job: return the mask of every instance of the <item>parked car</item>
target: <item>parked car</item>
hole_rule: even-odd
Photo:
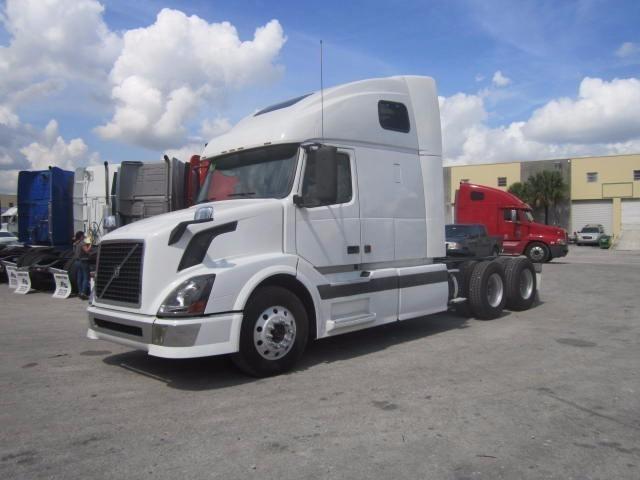
[[[585,245],[589,244],[594,245],[598,245],[601,237],[605,234],[604,227],[599,224],[586,224],[576,235],[576,245]]]
[[[479,224],[450,224],[445,226],[446,247],[447,255],[457,256],[461,255],[479,257],[498,256],[502,249],[502,242],[500,237],[488,236],[486,226]]]
[[[18,243],[18,238],[10,232],[6,231],[0,231],[0,245],[6,245]]]

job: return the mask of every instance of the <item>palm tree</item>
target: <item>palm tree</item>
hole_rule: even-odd
[[[514,195],[527,204],[531,204],[533,200],[529,186],[527,182],[515,182],[508,188],[508,192]]]
[[[543,207],[545,215],[545,224],[548,224],[548,213],[550,207],[567,198],[568,187],[559,171],[544,170],[529,177],[526,183],[530,194],[531,204],[536,207]]]

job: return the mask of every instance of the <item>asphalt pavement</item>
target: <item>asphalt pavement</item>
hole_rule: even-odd
[[[85,303],[77,299],[54,300],[46,292],[19,296],[0,286],[0,479],[299,479],[303,478],[394,479],[639,479],[640,469],[640,252],[606,251],[589,247],[572,247],[569,256],[544,265],[540,302],[528,312],[508,312],[494,321],[469,320],[450,314],[440,314],[314,342],[297,370],[279,377],[257,380],[238,373],[227,358],[164,361],[108,342],[86,340]]]

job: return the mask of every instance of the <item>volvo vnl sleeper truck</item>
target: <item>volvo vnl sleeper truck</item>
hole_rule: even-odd
[[[467,261],[445,258],[444,207],[440,120],[435,82],[429,77],[407,76],[360,81],[328,89],[265,108],[239,122],[231,131],[210,141],[201,155],[209,164],[195,206],[126,225],[104,236],[100,246],[95,287],[88,311],[89,321],[88,338],[114,341],[167,359],[231,354],[235,364],[248,373],[260,377],[286,371],[299,359],[308,341],[448,310],[452,302],[467,302],[476,318],[496,318],[505,306],[518,310],[531,307],[536,290],[536,274],[529,259]]]

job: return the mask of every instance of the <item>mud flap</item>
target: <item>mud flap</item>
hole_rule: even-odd
[[[11,262],[3,261],[3,264],[5,268],[8,279],[8,284],[10,289],[14,289],[18,287],[17,272],[17,268],[16,264]]]
[[[542,264],[540,263],[533,263],[536,274],[536,282],[538,292],[541,288],[542,284]]]
[[[55,282],[55,290],[52,296],[54,298],[64,299],[68,298],[71,294],[72,290],[71,282],[67,271],[65,270],[53,268],[49,268],[49,270],[53,275]]]
[[[17,287],[13,293],[20,294],[26,294],[34,291],[31,287],[31,282],[29,274],[28,267],[18,268],[16,272],[17,282]]]

